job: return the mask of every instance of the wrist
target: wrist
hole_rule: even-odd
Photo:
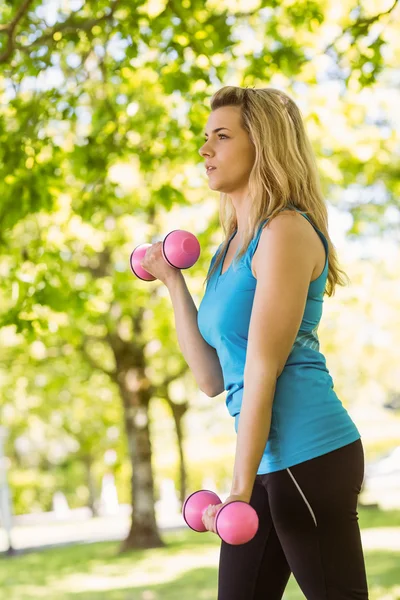
[[[165,286],[166,284],[167,288],[173,287],[176,283],[178,280],[183,279],[183,275],[181,271],[181,270],[176,269],[176,271],[171,271],[171,272],[168,276],[168,277],[165,281]]]
[[[255,479],[251,482],[248,477],[239,477],[236,475],[234,475],[231,483],[231,487],[230,494],[234,496],[238,496],[249,499],[245,501],[249,501],[252,495]]]
[[[252,489],[251,491],[247,490],[244,490],[240,491],[236,489],[231,489],[231,491],[229,497],[230,499],[239,500],[244,502],[249,503],[252,495]]]

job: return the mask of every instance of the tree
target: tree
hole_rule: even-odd
[[[339,80],[344,94],[330,108],[328,119],[341,119],[345,131],[361,126],[368,112],[356,110],[359,90],[390,84],[384,75],[396,66],[394,58],[383,73],[384,49],[397,47],[393,36],[397,2],[370,15],[351,0],[341,5],[334,38],[327,34],[328,14],[334,3],[323,6],[314,2],[260,3],[259,8],[241,12],[229,9],[229,1],[217,9],[205,10],[203,1],[193,0],[185,4],[170,0],[150,15],[146,3],[123,0],[88,1],[75,11],[62,7],[53,18],[46,13],[44,2],[28,0],[0,6],[0,55],[2,96],[6,99],[0,113],[0,212],[2,259],[1,326],[13,329],[24,338],[20,348],[42,339],[48,356],[50,336],[59,338],[53,344],[62,348],[61,339],[67,339],[75,352],[81,352],[96,371],[105,373],[110,385],[121,398],[132,469],[132,527],[124,548],[161,545],[154,515],[154,489],[148,409],[153,395],[167,398],[166,386],[186,370],[173,337],[170,307],[157,284],[145,285],[129,274],[128,259],[133,244],[159,237],[170,211],[179,207],[189,230],[192,221],[203,249],[215,244],[216,216],[209,226],[197,227],[196,214],[203,201],[205,186],[194,181],[201,137],[212,91],[234,76],[240,85],[279,85],[305,103],[307,123],[317,152],[327,197],[352,213],[354,236],[369,232],[366,225],[388,230],[387,209],[398,209],[398,167],[392,156],[388,168],[387,155],[396,152],[394,139],[386,137],[390,111],[369,125],[371,159],[366,165],[358,150],[366,141],[359,138],[349,147],[327,128],[318,78],[326,85]],[[345,204],[336,194],[345,187],[371,188],[381,180],[385,193],[377,200],[366,204],[361,192]],[[199,272],[203,278],[210,254],[205,253],[190,273],[195,286]],[[161,340],[162,348],[148,359],[148,348],[154,338]],[[239,39],[244,28],[249,28],[251,41]],[[176,415],[178,437],[181,441],[180,420]]]

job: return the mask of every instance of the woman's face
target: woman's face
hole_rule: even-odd
[[[255,149],[247,133],[241,126],[240,122],[241,108],[234,106],[228,106],[219,108],[211,112],[206,125],[205,134],[205,142],[199,151],[206,163],[216,167],[215,170],[207,171],[207,176],[209,180],[209,187],[214,190],[228,194],[243,191],[247,189],[249,177],[255,160]],[[219,131],[213,130],[224,128]]]

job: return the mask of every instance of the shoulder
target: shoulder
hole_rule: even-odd
[[[288,209],[282,211],[271,220],[268,221],[263,227],[263,233],[266,231],[272,231],[281,232],[281,234],[290,233],[297,231],[308,231],[310,226],[311,226],[308,220],[301,214],[297,211]]]
[[[252,268],[256,279],[262,265],[273,262],[296,262],[296,258],[314,266],[315,260],[314,238],[315,232],[312,226],[306,218],[296,211],[292,210],[284,210],[263,226],[257,247],[253,257]]]

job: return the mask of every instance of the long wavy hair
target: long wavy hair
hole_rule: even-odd
[[[349,281],[345,272],[339,268],[337,254],[328,233],[328,214],[322,191],[315,158],[311,144],[306,133],[300,110],[292,99],[282,91],[271,88],[244,88],[233,86],[225,86],[217,91],[211,98],[211,111],[227,106],[236,106],[241,108],[241,125],[247,131],[255,149],[255,160],[249,179],[249,195],[251,199],[248,221],[236,259],[235,265],[246,252],[251,241],[262,222],[266,219],[270,221],[285,209],[294,207],[307,215],[313,223],[325,236],[328,242],[328,261],[329,267],[325,294],[333,296],[336,285],[345,286]],[[220,193],[220,222],[225,235],[220,251],[204,283],[206,284],[218,268],[224,256],[231,237],[237,228],[236,211],[228,194]]]

